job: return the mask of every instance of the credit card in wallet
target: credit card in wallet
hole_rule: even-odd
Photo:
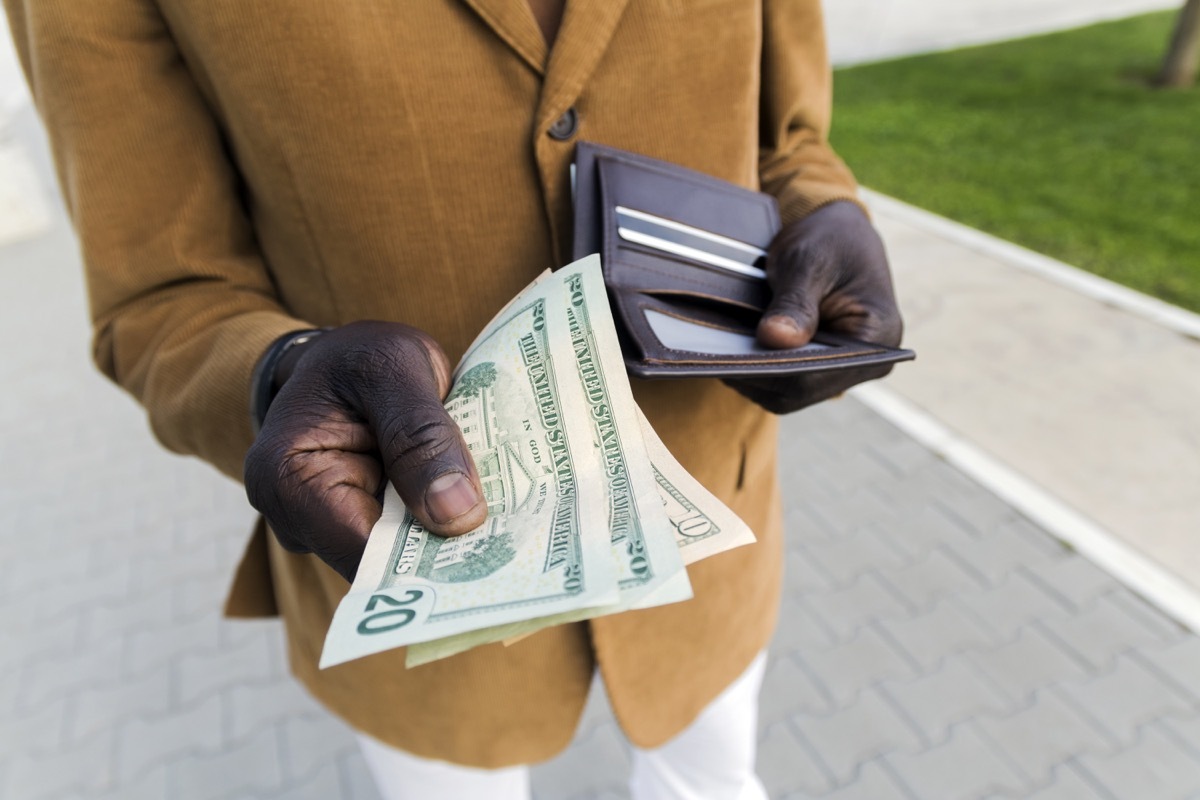
[[[765,265],[766,251],[758,247],[656,215],[622,206],[615,206],[619,237],[627,241],[757,279],[766,279]]]

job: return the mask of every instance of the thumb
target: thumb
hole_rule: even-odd
[[[801,281],[795,280],[776,292],[757,326],[757,339],[762,346],[774,349],[798,348],[808,344],[816,332],[819,321],[819,293],[812,290]]]
[[[376,435],[384,470],[406,506],[428,531],[445,536],[460,535],[474,530],[486,521],[487,509],[476,468],[460,429],[441,404],[448,387],[450,370],[445,356],[437,345],[423,340],[420,356],[406,359],[399,387],[393,382],[370,393],[364,410]]]

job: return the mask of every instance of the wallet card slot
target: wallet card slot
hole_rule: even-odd
[[[658,344],[659,348],[643,347],[643,359],[649,363],[685,363],[695,365],[778,364],[793,364],[861,357],[883,352],[884,348],[822,332],[818,333],[810,343],[798,348],[780,350],[763,347],[758,344],[753,328],[736,326],[701,317],[648,295],[642,295],[636,298],[629,320],[633,328],[638,329],[640,339]]]
[[[655,249],[718,268],[760,279],[766,279],[766,271],[758,267],[746,265],[737,261],[713,254],[709,252],[655,237],[655,236],[620,226],[618,233],[623,239]]]
[[[728,257],[745,264],[752,264],[768,255],[764,249],[732,238],[647,212],[623,206],[615,206],[618,223],[670,239],[672,235],[668,231],[685,236],[684,243],[689,239],[696,241],[698,247],[715,247],[727,253]]]
[[[730,303],[728,299],[698,293],[675,291],[638,292],[640,298],[651,298],[668,313],[711,327],[734,332],[754,332],[762,315],[761,309]]]
[[[712,268],[665,252],[619,239],[614,254],[606,266],[615,287],[653,293],[692,294],[710,298],[715,302],[761,311],[765,310],[770,298],[769,286],[763,280]]]
[[[738,330],[705,323],[682,315],[670,314],[658,309],[645,307],[643,311],[650,329],[665,348],[672,351],[710,354],[714,356],[750,356],[765,357],[776,352],[759,345],[753,331]],[[829,349],[829,345],[813,342],[797,350],[807,355]]]
[[[618,235],[624,240],[710,266],[761,280],[766,280],[765,262],[766,250],[705,230],[646,212],[618,205],[615,210]]]

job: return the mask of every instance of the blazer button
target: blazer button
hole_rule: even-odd
[[[564,112],[550,127],[548,131],[549,136],[554,139],[560,141],[565,141],[570,139],[576,134],[579,124],[579,116],[575,109],[571,107]]]

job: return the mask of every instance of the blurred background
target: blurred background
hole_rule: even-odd
[[[1200,91],[1189,81],[1200,47],[1200,1],[1160,0],[829,0],[826,17],[837,75],[833,143],[857,174],[891,256],[916,361],[839,401],[784,419],[788,538],[787,591],[762,701],[760,770],[774,798],[962,798],[1200,798],[1200,477]],[[3,455],[0,479],[0,798],[376,798],[350,733],[303,694],[287,674],[277,622],[222,622],[218,606],[253,520],[240,488],[194,460],[172,457],[155,446],[139,409],[90,367],[82,268],[6,27],[0,31],[0,313]],[[538,799],[625,797],[626,752],[598,686],[572,748],[534,773]]]

